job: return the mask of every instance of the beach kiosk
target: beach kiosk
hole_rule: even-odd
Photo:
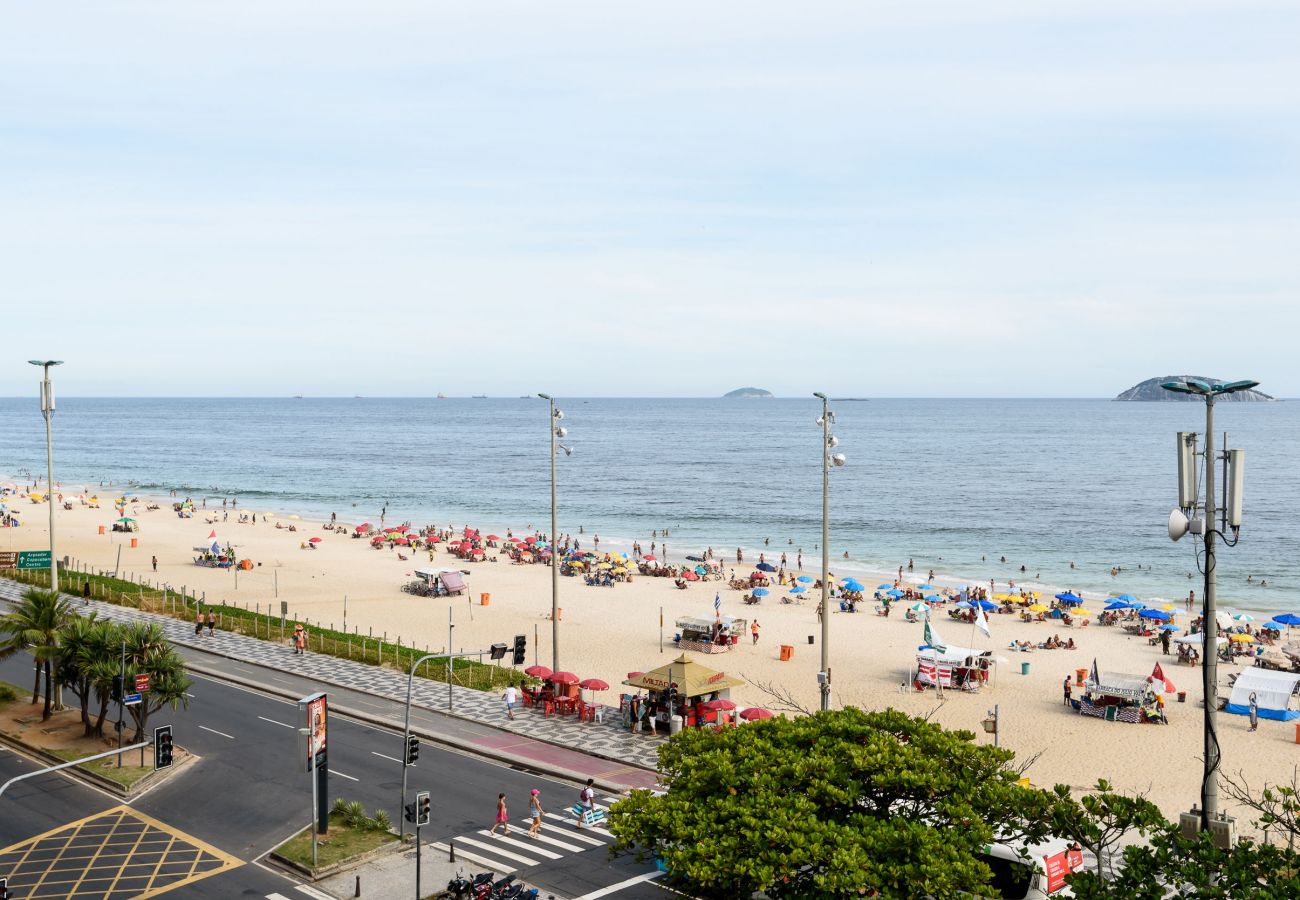
[[[466,589],[462,571],[454,569],[440,569],[418,568],[414,570],[416,579],[402,586],[402,591],[420,596],[447,596],[463,594]]]
[[[715,619],[687,617],[676,619],[675,627],[679,630],[674,640],[680,649],[710,654],[728,652],[744,635],[748,625],[747,620],[726,616]]]
[[[719,723],[718,718],[724,710],[703,709],[703,704],[711,700],[727,700],[730,689],[744,684],[743,679],[704,666],[683,654],[669,664],[645,673],[633,673],[623,683],[638,693],[622,695],[620,704],[624,724],[629,727],[639,723],[645,731],[676,733],[683,727],[699,727]]]
[[[1165,722],[1163,697],[1164,685],[1160,680],[1130,674],[1100,673],[1095,662],[1086,681],[1083,696],[1078,700],[1072,700],[1071,704],[1080,714],[1118,722],[1139,723]]]
[[[1272,671],[1257,666],[1242,670],[1233,683],[1232,692],[1225,708],[1227,712],[1239,715],[1250,715],[1250,697],[1255,697],[1258,718],[1288,721],[1300,718],[1300,712],[1292,708],[1292,700],[1300,683],[1300,674],[1290,672]]]

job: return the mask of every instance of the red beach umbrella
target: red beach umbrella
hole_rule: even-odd
[[[642,557],[643,560],[652,562],[657,561],[657,557],[653,555],[646,555]]]
[[[597,691],[601,691],[608,690],[610,686],[608,683],[598,678],[590,678],[580,682],[579,686],[586,689]]]
[[[746,709],[739,714],[741,718],[750,721],[773,718],[773,712],[763,708],[751,707]]]
[[[580,681],[577,676],[571,672],[562,671],[554,673],[547,679],[557,684],[561,684],[565,685],[572,684],[576,684]]]
[[[692,570],[688,570],[681,574],[684,580],[691,581],[699,581],[699,575]]]
[[[552,670],[544,665],[533,665],[524,669],[525,674],[536,678],[547,679],[552,675]]]
[[[525,544],[532,544],[536,543],[537,539],[535,536],[529,536],[523,539]]]
[[[486,538],[486,540],[491,541],[499,541],[500,537],[494,534],[489,534]]]
[[[635,671],[627,673],[627,679],[631,680],[642,676],[645,673],[638,671]]]
[[[728,699],[719,698],[719,699],[708,701],[702,704],[702,708],[710,710],[732,710],[736,709],[736,703]]]
[[[410,542],[404,537],[398,537],[392,541],[394,544],[400,546],[408,546]]]
[[[322,542],[322,538],[318,537],[313,537],[309,539],[308,543],[316,544]]]
[[[356,527],[355,532],[358,534],[365,534],[372,530],[372,525],[368,523],[364,523]]]

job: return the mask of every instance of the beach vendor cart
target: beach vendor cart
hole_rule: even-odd
[[[140,528],[136,519],[129,517],[121,517],[112,523],[111,530],[115,532],[119,532],[132,533],[139,532]]]
[[[676,733],[684,727],[701,727],[718,724],[727,711],[716,705],[709,709],[709,700],[727,700],[730,689],[745,684],[741,678],[706,667],[683,654],[669,664],[645,673],[631,673],[623,684],[635,689],[635,693],[622,695],[620,705],[624,727],[649,733]]]
[[[1077,700],[1071,700],[1071,705],[1079,714],[1111,721],[1134,723],[1165,723],[1164,699],[1165,685],[1161,680],[1138,675],[1100,672],[1095,660],[1085,684],[1083,696]]]
[[[988,681],[990,671],[995,662],[992,651],[946,645],[940,649],[932,646],[924,646],[916,652],[914,686],[918,691],[930,686],[973,692],[978,691]]]
[[[196,554],[194,561],[195,565],[211,568],[231,568],[236,562],[233,545],[229,545],[223,550],[218,542],[214,540],[210,545],[195,546],[193,549]]]
[[[466,588],[461,570],[418,568],[414,570],[415,579],[402,586],[401,591],[419,596],[446,596],[463,594]]]
[[[680,649],[710,654],[727,652],[736,645],[746,632],[748,621],[725,615],[715,619],[687,617],[677,619],[674,626],[679,630],[673,639]]]

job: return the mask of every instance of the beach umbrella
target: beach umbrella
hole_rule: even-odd
[[[974,604],[964,600],[960,601],[956,604],[956,608],[961,610],[965,610],[974,608]]]
[[[708,568],[703,565],[697,565],[694,570],[698,574],[702,575],[708,573]]]
[[[744,710],[739,714],[740,718],[751,721],[773,718],[773,713],[767,709],[755,707],[751,707]]]
[[[1131,608],[1127,602],[1119,601],[1110,603],[1103,608],[1107,611],[1122,610]]]
[[[908,607],[911,611],[925,612],[928,608],[924,603],[918,602],[913,604]]]
[[[1165,624],[1160,626],[1158,630],[1165,631],[1176,632],[1180,630],[1178,626],[1171,624]]]
[[[724,698],[711,700],[701,704],[702,708],[709,710],[733,710],[737,708],[735,702]]]
[[[761,597],[769,595],[770,591],[766,588],[757,588],[752,592],[754,596]]]
[[[598,678],[590,678],[578,683],[581,688],[597,691],[609,690],[610,684]]]
[[[1239,613],[1232,616],[1233,619],[1240,622],[1249,622],[1254,621],[1254,617],[1245,613]]]
[[[657,557],[653,555],[646,555],[642,557],[643,560],[652,562],[657,561]]]
[[[627,672],[627,679],[631,680],[642,676],[644,673],[639,671]]]
[[[309,539],[309,543],[315,544],[323,542],[321,537],[317,536]]]
[[[616,566],[612,571],[613,574],[626,574],[627,570],[625,566]]]
[[[895,598],[899,598],[904,596],[904,592],[900,590],[896,589],[892,589],[888,591],[887,590],[886,595]]]
[[[1075,608],[1072,613],[1072,615],[1083,617],[1094,615],[1091,611],[1084,608],[1080,606]]]
[[[1237,643],[1252,643],[1256,640],[1253,635],[1241,633],[1237,633],[1230,636],[1230,641]]]
[[[1140,617],[1152,619],[1160,621],[1169,621],[1172,617],[1170,613],[1165,611],[1153,609],[1142,609],[1139,613]]]
[[[981,608],[987,612],[996,610],[999,608],[997,604],[987,600],[980,600],[976,602]]]
[[[566,685],[571,684],[576,684],[580,681],[577,676],[570,672],[560,671],[551,674],[546,680],[552,681],[553,683]]]
[[[579,560],[572,560],[568,563],[571,568],[578,569],[584,569],[585,563]]]
[[[1272,621],[1290,626],[1300,624],[1300,615],[1292,613],[1286,613],[1272,617]]]
[[[409,546],[410,542],[405,536],[400,536],[393,539],[393,544],[397,546]],[[314,539],[314,541],[320,539]]]
[[[500,537],[494,534],[489,534],[486,538],[486,540],[493,541],[499,541]]]
[[[793,594],[800,594],[806,592],[808,589],[802,586],[796,586],[798,587],[791,588],[789,592]]]
[[[885,583],[878,585],[877,590],[888,590],[893,588],[893,583]]]
[[[1115,599],[1128,603],[1132,603],[1136,601],[1136,599],[1133,595],[1126,593],[1118,594]]]
[[[700,576],[690,569],[682,573],[682,578],[687,581],[698,581]]]
[[[798,576],[796,580],[801,583],[810,583],[815,580],[811,577],[806,575]]]
[[[611,564],[607,562],[602,562],[597,565],[597,569],[604,570],[608,570],[612,568]]]
[[[543,665],[533,665],[524,669],[524,673],[529,676],[544,679],[548,678],[553,674],[551,669]]]
[[[760,562],[756,568],[762,571],[769,572],[773,572],[777,571],[777,568],[771,564],[766,562]]]
[[[1031,605],[1027,608],[1029,612],[1038,613],[1044,613],[1048,611],[1049,608],[1040,603],[1036,603]]]
[[[1082,598],[1070,592],[1068,592],[1055,594],[1055,599],[1059,600],[1067,604],[1073,604],[1082,603]]]

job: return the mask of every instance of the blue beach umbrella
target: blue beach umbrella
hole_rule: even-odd
[[[1300,625],[1300,615],[1292,613],[1285,613],[1285,614],[1274,616],[1272,621],[1287,625]]]
[[[1159,630],[1175,632],[1180,630],[1178,626],[1171,624],[1166,624],[1159,626]]]
[[[893,583],[884,583],[877,586],[877,590],[888,590],[893,588]]]
[[[808,588],[801,586],[790,589],[790,593],[795,594],[800,594],[806,592]]]
[[[1107,611],[1122,610],[1131,608],[1129,603],[1121,601],[1117,601],[1111,603],[1103,608]]]
[[[702,575],[708,573],[708,568],[703,565],[698,565],[694,568],[696,573]]]
[[[755,596],[761,597],[769,595],[770,591],[766,588],[757,588],[751,593]]]
[[[1083,602],[1082,598],[1070,592],[1069,592],[1055,594],[1056,599],[1067,605],[1077,605]]]
[[[1171,617],[1170,613],[1162,610],[1151,608],[1140,610],[1139,616],[1145,618],[1161,621],[1170,621]],[[1300,617],[1296,620],[1300,623]]]
[[[900,598],[904,596],[904,592],[897,589],[893,589],[886,592],[886,595],[895,598]]]
[[[770,572],[776,572],[777,568],[772,564],[765,562],[760,562],[756,568],[761,571]]]
[[[796,580],[801,583],[810,583],[815,580],[811,577],[806,575],[798,576]]]
[[[987,612],[996,610],[1000,607],[995,603],[987,600],[980,600],[976,603]]]
[[[864,586],[860,583],[852,580],[843,582],[842,586],[845,590],[857,592],[860,592],[864,590]]]
[[[961,610],[965,610],[974,608],[973,604],[965,600],[962,600],[956,604],[956,608]]]
[[[1135,602],[1137,598],[1130,594],[1126,593],[1118,594],[1115,599],[1129,603]]]

